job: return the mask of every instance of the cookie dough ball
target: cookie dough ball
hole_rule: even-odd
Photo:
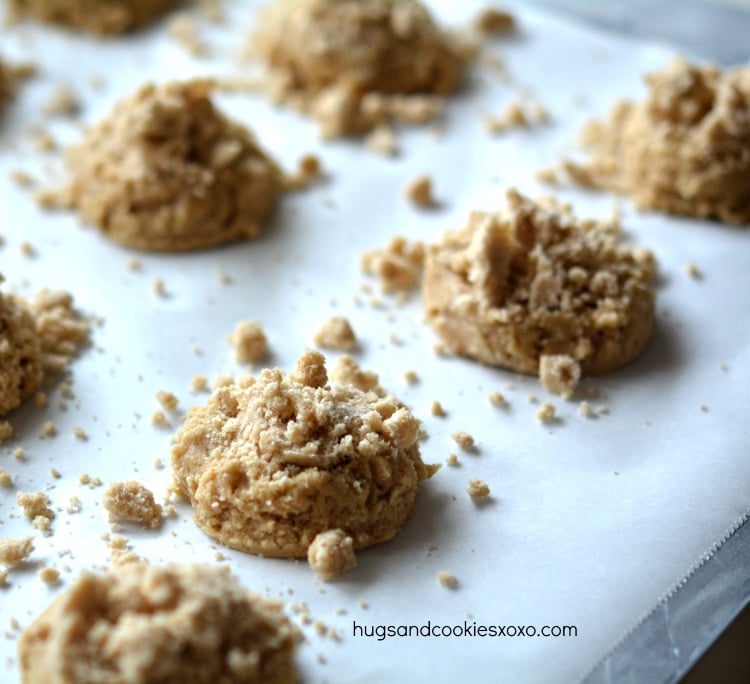
[[[117,681],[132,684],[166,684],[170,682],[187,682],[212,684],[253,683],[285,684],[299,681],[293,657],[298,635],[277,604],[255,596],[244,590],[226,568],[202,566],[180,566],[152,567],[137,563],[128,563],[102,574],[83,573],[66,592],[57,598],[40,617],[23,632],[19,644],[19,659],[24,684],[94,684]]]
[[[11,11],[18,15],[25,15],[42,21],[82,30],[95,35],[116,35],[140,28],[153,22],[170,9],[179,4],[181,0],[10,0]]]
[[[387,96],[422,95],[448,95],[457,89],[466,59],[465,55],[435,24],[425,7],[415,0],[274,0],[265,9],[254,37],[254,48],[278,79],[279,97],[313,113],[323,123],[324,133],[331,137],[365,133],[389,116],[386,111],[392,104],[400,109],[404,99],[389,100]]]
[[[567,207],[535,203],[510,189],[507,210],[497,213],[473,212],[465,229],[448,235],[427,250],[423,288],[424,304],[429,322],[455,352],[488,364],[536,375],[539,371],[540,357],[547,355],[566,355],[579,365],[584,375],[609,372],[636,358],[645,348],[653,331],[654,295],[649,286],[655,269],[652,255],[646,250],[621,245],[616,224],[575,218]]]
[[[192,503],[197,524],[209,535],[231,547],[259,555],[306,558],[309,545],[322,532],[336,529],[351,537],[354,550],[393,538],[412,512],[419,484],[438,469],[422,463],[418,442],[420,423],[402,404],[374,384],[369,392],[350,385],[329,383],[323,354],[309,350],[298,359],[295,371],[285,376],[279,369],[264,370],[257,379],[247,378],[242,383],[216,389],[206,406],[193,410],[177,435],[172,457],[176,491]]]
[[[639,207],[694,217],[717,219],[726,223],[743,224],[750,221],[750,65],[722,73],[714,66],[695,66],[677,58],[661,71],[646,76],[649,93],[643,102],[617,102],[607,120],[590,123],[584,133],[584,144],[592,155],[589,163],[574,169],[573,177],[588,185],[612,189],[631,196]]]
[[[80,145],[70,153],[69,165],[72,176],[67,200],[84,218],[117,243],[143,250],[172,252],[202,249],[228,242],[257,237],[275,207],[282,183],[281,171],[262,151],[249,131],[227,119],[215,109],[209,97],[210,87],[204,82],[192,81],[184,83],[172,82],[162,86],[146,85],[116,105],[110,116],[89,131]]]
[[[0,417],[18,406],[38,389],[42,382],[43,372],[41,346],[34,319],[29,310],[20,302],[11,296],[0,294]]]

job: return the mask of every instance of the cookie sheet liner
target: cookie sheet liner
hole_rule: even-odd
[[[418,296],[399,307],[359,273],[358,254],[399,234],[426,241],[462,225],[470,210],[499,208],[510,184],[533,196],[550,193],[533,175],[563,155],[576,155],[574,140],[585,119],[605,112],[616,97],[643,95],[639,74],[666,62],[671,50],[582,29],[543,13],[519,9],[522,31],[517,37],[488,44],[491,52],[504,55],[512,84],[505,84],[485,66],[473,71],[464,92],[447,107],[443,134],[425,128],[398,133],[402,154],[396,159],[381,158],[354,142],[320,143],[312,123],[253,94],[221,94],[216,100],[227,113],[251,126],[289,170],[304,153],[316,152],[330,175],[330,182],[286,198],[262,239],[193,255],[138,254],[113,245],[66,213],[45,213],[8,176],[22,170],[49,186],[63,179],[59,155],[35,150],[30,129],[44,120],[39,110],[61,81],[71,84],[84,102],[82,121],[95,122],[146,78],[159,81],[205,74],[248,75],[236,59],[259,4],[229,2],[224,26],[198,24],[211,56],[193,59],[163,29],[122,40],[100,42],[29,25],[3,29],[3,56],[39,62],[40,75],[22,87],[3,117],[0,139],[0,268],[11,290],[30,295],[44,287],[69,289],[82,309],[105,319],[93,332],[94,345],[72,366],[74,397],[63,411],[55,388],[44,411],[27,405],[10,416],[21,439],[0,447],[0,465],[14,476],[17,487],[0,490],[0,536],[35,535],[35,550],[27,567],[12,572],[0,600],[0,622],[7,628],[12,617],[25,626],[82,569],[106,566],[110,551],[101,536],[110,531],[101,503],[103,488],[80,485],[82,473],[108,481],[138,479],[162,496],[169,485],[170,431],[150,424],[159,388],[177,393],[182,409],[206,399],[189,391],[192,375],[238,374],[226,337],[242,318],[262,321],[274,353],[268,363],[290,368],[326,317],[347,315],[363,345],[357,358],[422,417],[428,434],[422,449],[426,462],[443,462],[450,453],[459,454],[459,467],[446,466],[423,488],[415,515],[396,540],[359,553],[359,567],[332,584],[320,584],[304,562],[261,559],[221,548],[197,530],[184,503],[158,532],[123,529],[135,551],[153,563],[173,561],[216,563],[218,551],[248,587],[308,606],[310,614],[338,632],[340,642],[310,630],[298,658],[308,681],[455,681],[470,671],[472,681],[567,682],[581,678],[743,512],[750,492],[746,406],[750,359],[748,236],[742,229],[636,212],[628,202],[567,187],[558,191],[583,216],[608,217],[618,204],[628,236],[654,251],[660,264],[656,332],[645,356],[625,369],[591,383],[602,395],[588,400],[610,411],[591,420],[578,416],[578,404],[547,395],[536,379],[434,354],[434,333],[424,325]],[[483,113],[501,113],[523,86],[551,112],[550,124],[491,138],[482,125]],[[14,504],[16,491],[47,490],[57,514],[52,537],[38,536]],[[477,635],[477,626],[576,626],[578,636],[558,638]],[[441,210],[419,212],[403,198],[403,185],[424,172],[431,174]],[[377,637],[386,627],[462,627],[462,636]],[[467,22],[482,3],[432,2],[439,17],[453,24]],[[44,125],[63,145],[80,139],[79,123],[60,120]],[[63,585],[47,589],[34,574],[38,562],[63,570]],[[465,492],[475,476],[490,484],[491,500],[478,507]],[[16,682],[15,639],[0,639],[0,656]],[[450,437],[457,429],[471,433],[478,443],[476,453],[462,453]],[[544,426],[534,417],[543,400],[555,404],[559,420]],[[445,589],[435,578],[444,569],[458,577],[458,589]],[[47,419],[56,423],[58,436],[39,441],[36,434]],[[503,392],[510,406],[499,410],[486,399],[491,391]],[[431,401],[442,402],[448,417],[432,417]],[[154,280],[163,279],[168,297],[154,294]],[[65,512],[73,496],[81,500],[80,513]],[[703,275],[696,280],[685,273],[692,260]],[[76,425],[87,430],[87,443],[72,436]],[[22,256],[23,242],[33,244],[37,256]],[[406,383],[406,370],[417,371],[419,383]],[[27,453],[23,462],[10,455],[18,445]],[[127,266],[135,257],[143,264],[138,272]]]

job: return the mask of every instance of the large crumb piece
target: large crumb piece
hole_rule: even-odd
[[[4,469],[5,468],[0,467],[0,486],[11,486],[13,482],[13,479],[9,472]]]
[[[455,442],[465,451],[469,451],[473,449],[475,445],[475,441],[473,436],[463,431],[458,431],[453,433],[452,437]]]
[[[554,421],[556,414],[556,410],[553,404],[546,402],[539,407],[536,413],[536,416],[538,420],[544,423],[548,423]]]
[[[610,372],[636,358],[644,350],[652,334],[654,317],[654,293],[650,287],[656,271],[652,254],[643,248],[630,248],[622,243],[617,223],[577,219],[569,208],[553,202],[533,202],[513,190],[508,190],[508,209],[497,213],[472,212],[467,226],[460,232],[445,234],[441,241],[427,249],[423,289],[427,319],[453,351],[488,364],[536,375],[542,355],[567,355],[579,365],[582,375]]]
[[[10,0],[10,10],[17,15],[31,17],[38,20],[81,30],[96,35],[116,35],[140,28],[153,22],[170,9],[178,4],[179,0]]]
[[[420,242],[409,242],[404,236],[395,236],[389,242],[385,249],[377,249],[363,253],[361,257],[361,267],[364,272],[380,279],[382,289],[387,292],[412,289],[418,284],[424,261],[424,245]]]
[[[33,549],[33,537],[27,537],[15,539],[0,539],[0,564],[9,567],[17,565],[27,559]]]
[[[212,85],[206,81],[191,81],[186,83],[172,82],[158,86],[148,83],[118,103],[108,117],[89,130],[81,144],[70,152],[68,163],[71,174],[69,187],[60,192],[60,203],[77,209],[85,221],[96,226],[115,242],[138,249],[172,252],[202,249],[229,242],[257,237],[274,209],[282,186],[281,172],[260,148],[248,129],[224,117],[214,106],[209,96]]]
[[[573,358],[567,355],[544,354],[540,356],[539,365],[539,377],[544,387],[549,391],[566,399],[572,396],[579,382],[581,373],[580,366]]]
[[[350,351],[357,347],[357,342],[356,337],[350,323],[346,318],[339,316],[334,316],[325,321],[314,337],[314,341],[316,345],[324,349],[343,351]]]
[[[50,520],[54,519],[55,513],[49,507],[49,498],[41,491],[30,493],[17,492],[17,502],[27,517],[33,520],[40,517]]]
[[[458,586],[458,581],[456,577],[451,573],[447,571],[439,571],[437,574],[437,579],[441,586],[451,589],[456,589]]]
[[[60,573],[58,569],[51,567],[44,567],[39,569],[38,574],[39,578],[46,584],[55,584],[59,582],[60,578]]]
[[[103,494],[103,502],[111,521],[136,523],[145,527],[154,528],[159,527],[162,522],[162,506],[156,503],[152,492],[141,484],[135,481],[111,483]]]
[[[436,203],[433,193],[431,177],[422,175],[416,178],[407,185],[405,191],[406,196],[411,202],[417,206],[425,208],[434,207]]]
[[[135,561],[118,565],[104,574],[82,573],[67,591],[60,596],[22,633],[19,643],[19,662],[24,684],[49,684],[53,682],[89,683],[119,681],[131,684],[154,684],[158,682],[211,682],[259,684],[291,684],[300,681],[293,658],[299,635],[282,611],[282,605],[248,593],[226,569],[206,566],[181,566],[151,567]]]
[[[259,322],[255,321],[242,321],[237,324],[234,331],[229,337],[230,344],[234,347],[236,359],[238,363],[248,364],[262,360],[268,353],[268,343],[267,338],[263,329]]]
[[[354,551],[353,538],[340,529],[319,533],[310,545],[307,553],[308,561],[313,570],[325,581],[332,579],[336,576],[351,569],[356,566],[356,556]]]
[[[309,547],[320,533],[341,528],[352,540],[355,550],[395,537],[413,510],[419,486],[438,469],[422,462],[419,447],[419,421],[398,400],[379,389],[377,375],[362,373],[350,357],[341,357],[341,372],[329,378],[322,353],[308,350],[298,360],[294,371],[286,375],[279,369],[266,369],[253,381],[242,382],[217,389],[205,406],[193,410],[176,436],[172,457],[176,493],[192,502],[196,522],[204,531],[230,547],[267,556],[306,558]],[[350,377],[355,384],[341,383]]]
[[[490,494],[490,488],[482,479],[474,478],[470,480],[467,492],[472,499],[482,499],[487,498]]]
[[[277,0],[268,4],[260,19],[253,41],[253,49],[267,64],[271,72],[272,97],[315,117],[320,125],[322,135],[327,138],[360,135],[391,122],[422,123],[433,120],[440,111],[441,98],[456,91],[469,55],[467,49],[438,28],[423,5],[415,0]]]
[[[592,187],[607,188],[631,196],[638,206],[674,214],[716,219],[727,223],[742,224],[750,222],[750,156],[746,153],[750,143],[750,66],[746,65],[722,72],[713,65],[695,66],[677,57],[664,68],[645,77],[648,93],[643,102],[617,101],[606,120],[589,122],[583,134],[583,144],[592,156],[585,164],[568,163],[565,168],[575,182]]]

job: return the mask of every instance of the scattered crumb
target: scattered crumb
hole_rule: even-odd
[[[33,549],[33,537],[24,537],[26,538],[8,539],[0,539],[0,564],[9,567],[15,566],[27,559]]]
[[[354,332],[349,322],[346,318],[339,316],[334,316],[325,321],[314,337],[314,341],[316,345],[324,349],[340,351],[351,351],[357,347],[357,341]]]
[[[399,155],[399,147],[393,129],[389,126],[379,126],[365,137],[365,144],[368,149],[378,154],[385,156],[393,157]]]
[[[436,207],[436,203],[433,194],[431,177],[423,175],[416,178],[407,185],[405,191],[406,197],[415,205],[424,208]]]
[[[151,423],[156,426],[160,426],[161,427],[170,425],[167,418],[163,411],[157,410],[151,415]]]
[[[197,24],[192,17],[185,15],[176,15],[168,22],[168,33],[187,53],[195,57],[205,56],[209,50],[206,45],[200,38]]]
[[[307,554],[309,564],[322,580],[327,581],[338,575],[355,567],[357,563],[353,545],[353,539],[342,530],[337,529],[324,532],[318,534],[310,545]]]
[[[74,496],[69,499],[69,503],[67,509],[66,507],[66,512],[70,514],[74,514],[80,512],[82,507],[81,502],[79,498]]]
[[[456,589],[458,586],[458,581],[456,577],[451,573],[447,571],[438,571],[437,576],[438,582],[444,587],[451,589]]]
[[[2,444],[8,440],[13,434],[13,428],[10,422],[2,420],[0,423],[0,444]]]
[[[389,242],[385,249],[377,249],[363,253],[361,257],[361,267],[364,272],[380,279],[382,289],[387,292],[413,289],[417,284],[421,275],[424,258],[424,245],[420,242],[409,242],[404,236],[394,236]]]
[[[156,394],[157,401],[168,411],[174,411],[177,409],[179,402],[178,398],[172,393],[164,390],[159,390]]]
[[[54,423],[50,421],[46,421],[42,426],[37,436],[40,439],[44,439],[56,436],[58,431]]]
[[[61,474],[59,470],[56,468],[52,467],[50,470],[50,474],[53,478],[57,479],[61,478]]]
[[[54,584],[59,582],[60,576],[60,572],[56,568],[50,567],[43,567],[38,570],[38,575],[41,580],[47,584]]]
[[[53,511],[48,507],[49,501],[47,495],[40,491],[28,493],[17,492],[17,503],[23,509],[25,516],[35,521],[39,516],[50,520],[54,519],[55,515]]]
[[[452,453],[446,458],[446,463],[451,466],[458,466],[459,464],[459,460],[456,454]]]
[[[578,411],[579,415],[589,418],[594,417],[595,413],[592,407],[588,401],[583,401],[579,404]]]
[[[208,378],[203,375],[194,375],[191,380],[191,392],[202,392],[207,391],[208,387]]]
[[[0,486],[11,486],[13,481],[11,475],[4,469],[0,466]]]
[[[132,258],[127,261],[127,268],[132,272],[139,272],[143,270],[143,265],[141,261],[135,258]]]
[[[488,399],[491,404],[496,407],[504,407],[508,405],[506,398],[498,391],[493,391],[488,395]]]
[[[42,107],[42,112],[47,116],[56,116],[72,118],[77,116],[80,113],[81,107],[80,101],[70,86],[63,84],[59,84],[52,95]]]
[[[478,478],[474,478],[469,481],[469,485],[467,489],[467,492],[472,499],[482,499],[488,497],[490,493],[490,488],[484,481]]]
[[[234,380],[232,376],[225,375],[221,375],[216,377],[212,383],[212,389],[216,390],[219,388],[228,386],[233,384]]]
[[[237,324],[234,331],[229,337],[230,344],[234,347],[236,360],[239,363],[247,364],[259,361],[267,355],[268,351],[268,344],[266,336],[262,327],[257,321],[242,321]]]
[[[104,493],[103,498],[104,507],[108,511],[110,521],[136,523],[146,527],[155,528],[160,526],[162,521],[162,506],[156,503],[152,492],[137,481],[113,482]]]
[[[555,419],[556,411],[554,406],[548,402],[544,402],[539,408],[536,413],[537,419],[545,423],[551,422]]]
[[[508,11],[504,9],[495,7],[485,9],[475,18],[475,27],[478,31],[487,36],[495,36],[508,34],[516,30],[516,22],[514,16]]]
[[[25,452],[23,448],[21,447],[17,447],[13,450],[12,454],[15,460],[19,461],[23,461],[25,458]]]
[[[168,296],[166,286],[164,280],[160,278],[154,280],[152,288],[154,293],[158,296],[164,298]]]
[[[446,415],[445,411],[443,407],[439,401],[433,401],[431,405],[431,415],[438,417],[442,417]]]
[[[73,431],[74,436],[81,441],[88,441],[88,435],[86,431],[80,426],[76,426]]]
[[[702,279],[702,273],[695,262],[691,261],[685,265],[685,271],[688,276],[694,279],[698,280]]]
[[[469,434],[462,431],[458,431],[453,433],[452,437],[455,442],[464,450],[468,451],[472,449],[475,445],[475,441],[473,437]]]
[[[407,370],[404,374],[404,378],[408,383],[412,384],[416,384],[419,380],[418,374],[413,370]]]

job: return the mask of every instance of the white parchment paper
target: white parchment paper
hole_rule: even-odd
[[[37,61],[41,74],[21,88],[0,127],[0,267],[8,289],[30,295],[43,287],[68,289],[85,312],[105,318],[93,334],[94,346],[71,366],[75,396],[63,411],[54,390],[46,410],[25,406],[9,416],[21,438],[0,448],[0,465],[14,476],[15,486],[0,490],[0,537],[35,534],[35,549],[28,565],[12,573],[0,596],[0,681],[18,681],[14,618],[25,627],[84,568],[104,568],[109,562],[101,488],[80,485],[81,473],[111,481],[136,478],[164,496],[171,480],[168,466],[171,430],[150,424],[159,388],[176,392],[183,408],[206,400],[189,392],[191,376],[241,373],[225,339],[240,319],[259,319],[274,351],[269,363],[289,369],[325,317],[347,315],[363,344],[358,359],[422,417],[429,435],[421,450],[428,463],[459,453],[460,467],[445,467],[422,489],[416,513],[396,540],[359,553],[359,567],[331,584],[319,583],[305,563],[257,558],[221,548],[195,528],[186,505],[156,533],[125,529],[135,551],[152,562],[215,562],[218,549],[246,586],[290,602],[307,602],[312,616],[339,631],[340,641],[318,636],[310,627],[298,657],[306,682],[572,682],[584,675],[747,508],[750,485],[747,407],[750,354],[748,235],[746,230],[637,212],[622,203],[627,235],[655,252],[661,269],[656,333],[645,355],[630,367],[594,382],[610,412],[591,420],[578,416],[577,403],[550,397],[534,379],[434,354],[435,335],[423,322],[419,299],[374,309],[362,287],[357,255],[397,234],[428,240],[462,225],[470,210],[499,208],[509,185],[536,196],[550,191],[534,180],[534,172],[573,152],[581,122],[605,111],[616,97],[642,95],[641,73],[666,62],[671,51],[585,30],[539,13],[519,9],[521,33],[489,47],[506,60],[511,83],[478,66],[446,112],[443,135],[416,129],[399,134],[403,154],[395,160],[378,157],[355,142],[320,143],[313,123],[251,95],[222,95],[216,100],[227,113],[254,129],[265,146],[290,169],[303,153],[317,152],[331,177],[327,185],[287,197],[260,241],[177,257],[138,254],[110,243],[69,214],[46,214],[9,178],[10,171],[25,170],[45,184],[63,179],[59,156],[35,150],[28,130],[43,120],[38,110],[61,81],[72,85],[84,103],[83,120],[91,124],[146,79],[161,81],[203,74],[242,75],[236,56],[253,23],[257,2],[235,2],[224,26],[199,25],[211,56],[193,59],[161,28],[133,38],[101,42],[27,24],[1,30],[0,49],[7,59]],[[577,637],[450,637],[370,638],[353,635],[353,626],[426,625],[576,626]],[[481,124],[483,113],[498,113],[525,88],[551,111],[549,125],[490,138]],[[15,504],[16,491],[46,490],[58,512],[51,538],[36,534]],[[431,175],[442,210],[418,211],[403,198],[403,185],[423,172]],[[580,215],[608,217],[615,207],[612,196],[561,189]],[[430,2],[440,19],[455,26],[469,21],[482,2]],[[468,480],[483,478],[492,489],[491,501],[479,507],[465,494]],[[538,423],[530,396],[555,404],[559,419],[549,426]],[[64,145],[80,139],[79,124],[60,121],[47,126]],[[62,570],[62,584],[48,588],[34,574],[41,562]],[[477,453],[461,453],[450,437],[458,429],[477,439]],[[454,573],[460,587],[449,591],[435,580],[441,569]],[[47,419],[57,424],[59,436],[39,441],[36,434]],[[491,406],[486,396],[497,389],[508,398],[507,410]],[[433,399],[444,404],[445,419],[429,414]],[[81,498],[81,513],[65,513],[72,496]],[[157,277],[166,283],[168,298],[152,293]],[[684,267],[693,260],[702,278],[689,278]],[[89,432],[87,443],[74,439],[75,425]],[[33,259],[21,254],[26,240],[37,250]],[[415,370],[421,381],[411,386],[402,375]],[[127,269],[134,256],[144,264],[140,273]],[[17,445],[27,452],[24,462],[11,457]]]

